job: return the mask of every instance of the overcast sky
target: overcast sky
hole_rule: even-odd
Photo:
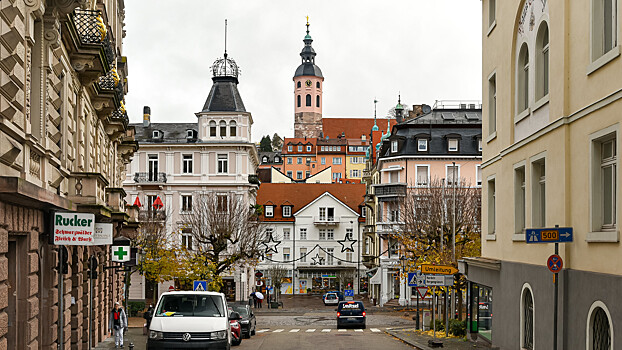
[[[224,48],[224,20],[228,19],[227,51],[241,69],[239,89],[246,108],[254,116],[253,140],[258,141],[262,135],[277,133],[282,136],[293,137],[294,108],[293,75],[301,60],[299,54],[304,45],[305,23],[308,14],[317,63],[326,79],[323,88],[323,116],[328,117],[373,117],[374,97],[378,100],[378,116],[386,116],[389,109],[395,105],[400,91],[403,104],[434,104],[435,100],[481,100],[481,0],[306,0],[232,0],[226,1],[204,0],[126,0],[124,55],[128,57],[129,87],[126,103],[131,122],[141,122],[143,105],[151,106],[152,122],[194,122],[206,99],[212,84],[210,67],[216,58],[222,57]]]

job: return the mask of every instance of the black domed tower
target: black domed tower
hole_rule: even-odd
[[[300,138],[304,137],[315,138],[320,137],[322,130],[322,91],[324,78],[320,69],[315,63],[315,59],[316,53],[312,46],[313,40],[309,33],[309,23],[307,18],[307,31],[303,41],[305,45],[300,54],[302,61],[301,65],[296,69],[293,79],[294,83],[295,124],[294,122],[295,137]]]

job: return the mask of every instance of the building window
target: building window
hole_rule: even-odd
[[[297,95],[297,107],[301,107],[301,95]]]
[[[229,212],[229,197],[225,194],[218,194],[216,198],[217,202],[217,212],[220,212],[225,213]]]
[[[517,81],[518,83],[518,90],[516,95],[518,99],[517,104],[518,109],[518,113],[525,111],[529,106],[529,52],[527,44],[523,44],[519,52],[519,56],[517,69],[518,69],[517,73],[518,77]]]
[[[276,163],[280,163],[281,162],[281,158],[277,156],[274,158],[274,162]]]
[[[371,250],[372,240],[370,237],[366,237],[365,240],[364,252],[365,255],[369,255],[371,254]]]
[[[189,139],[193,139],[194,137],[194,131],[192,130],[187,130],[187,133],[186,138]]]
[[[316,97],[316,107],[320,107],[320,97],[318,94]]]
[[[309,178],[311,174],[312,173],[308,170],[306,171],[305,172],[305,178]]]
[[[428,140],[426,139],[418,139],[417,142],[418,151],[423,152],[427,151],[428,149]]]
[[[311,107],[312,105],[312,99],[310,94],[307,94],[306,97],[306,106]]]
[[[367,208],[363,206],[362,208],[361,206],[361,217],[365,218],[366,216],[366,214]]]
[[[286,240],[290,240],[291,238],[291,232],[289,228],[284,228],[283,231],[283,239]]]
[[[313,151],[312,150],[312,146],[308,145],[306,147],[306,151],[309,152]]]
[[[321,164],[324,165],[326,164],[326,158],[325,157],[321,157]]]
[[[496,110],[497,106],[496,101],[496,74],[493,74],[489,79],[488,90],[488,94],[489,94],[488,98],[489,103],[488,110],[488,135],[491,135],[496,132]]]
[[[293,148],[292,145],[288,145],[288,152],[292,152]]]
[[[319,89],[320,89],[320,82],[316,82],[316,88]]]
[[[392,141],[391,144],[391,151],[392,153],[396,153],[398,150],[398,142],[396,141]]]
[[[342,174],[339,172],[333,173],[333,177],[332,175],[334,181],[338,180],[342,178]]]
[[[357,178],[361,177],[361,170],[357,169],[354,169],[350,171],[350,177],[353,178]]]
[[[496,200],[495,183],[495,179],[489,179],[488,182],[487,196],[488,202],[488,235],[495,235],[496,215]]]
[[[602,56],[617,46],[617,20],[616,16],[618,11],[617,6],[617,0],[592,0],[592,61],[595,61]]]
[[[334,248],[327,248],[326,251],[327,257],[326,264],[329,265],[333,265],[334,263]]]
[[[187,250],[193,250],[192,233],[191,229],[183,228],[185,229],[182,229],[181,241],[182,247],[186,249]]]
[[[224,174],[228,173],[228,159],[226,154],[218,154],[218,173],[220,174]]]
[[[537,43],[537,50],[536,52],[538,56],[537,67],[537,89],[536,91],[538,99],[548,95],[549,91],[549,32],[547,23],[543,21],[539,28],[536,41]]]
[[[307,248],[300,248],[300,262],[304,263],[306,262],[307,252]]]
[[[427,186],[429,185],[429,166],[425,165],[417,165],[416,168],[416,184],[418,187]]]
[[[545,227],[546,223],[546,175],[545,160],[541,159],[532,163],[532,227]]]
[[[334,240],[334,229],[327,229],[327,240]]]
[[[273,217],[274,215],[274,206],[268,205],[266,206],[265,207],[265,217]]]
[[[460,186],[460,170],[459,165],[446,165],[446,172],[447,186],[454,186],[454,181],[456,186]]]
[[[227,125],[225,121],[220,121],[219,125],[220,129],[220,137],[226,137],[227,135]]]
[[[303,146],[302,145],[298,145],[297,147],[297,151],[300,152],[304,151],[303,150]]]
[[[154,130],[152,133],[152,137],[155,138],[159,138],[160,136],[160,132],[158,130]]]
[[[588,318],[586,344],[587,342],[587,349],[592,350],[607,350],[612,349],[613,336],[613,332],[610,313],[603,302],[597,300],[591,307],[589,311]]]
[[[185,154],[183,155],[182,166],[182,172],[185,174],[191,174],[193,171],[193,156],[190,154]]]
[[[349,262],[352,262],[353,254],[352,252],[348,251],[347,250],[345,254],[346,258],[345,260]]]
[[[182,211],[185,212],[191,212],[192,210],[192,196],[190,195],[183,195],[181,196],[182,202]]]
[[[262,159],[262,163],[268,163],[268,158],[267,156],[263,156]]]
[[[530,289],[525,287],[522,303],[522,313],[521,317],[522,321],[522,330],[521,349],[533,350],[534,338],[534,308],[533,297]]]
[[[342,163],[342,158],[338,157],[334,157],[332,161],[332,164],[337,165],[341,165]]]
[[[617,201],[616,190],[617,168],[617,152],[616,133],[614,132],[593,140],[592,145],[592,205],[592,231],[615,231],[616,225],[616,215]]]
[[[307,228],[301,228],[300,231],[300,240],[306,240],[307,238]]]
[[[287,164],[292,164],[293,162],[293,161],[292,157],[288,157],[287,160]]]
[[[235,121],[231,121],[229,125],[230,131],[230,137],[236,137],[237,135],[237,123]]]
[[[289,261],[290,259],[290,248],[283,248],[283,260],[285,261]]]
[[[495,24],[496,18],[496,0],[489,0],[488,12],[488,16],[489,28],[493,26]]]
[[[216,137],[217,135],[217,131],[216,122],[214,121],[210,121],[209,126],[210,124],[210,137]]]
[[[298,157],[297,160],[297,164],[302,164],[302,157]]]
[[[302,176],[303,172],[301,171],[297,171],[297,179],[299,180],[303,179],[303,174]]]
[[[476,185],[477,187],[481,187],[482,185],[482,176],[481,165],[476,165]]]
[[[158,155],[156,154],[151,154],[149,155],[148,156],[148,181],[157,181],[158,179],[159,164],[158,163]]]
[[[515,203],[515,233],[519,234],[522,233],[526,226],[525,219],[526,221],[526,203],[525,180],[525,167],[520,167],[515,169],[514,183]]]
[[[297,88],[301,88],[301,83],[299,80],[297,83]]]
[[[292,178],[293,174],[292,171],[287,171],[287,176],[290,178]]]
[[[448,142],[448,151],[451,152],[457,152],[458,150],[458,139],[449,139]]]
[[[291,217],[291,208],[292,210],[291,206],[283,206],[283,217]]]
[[[324,229],[319,229],[319,240],[326,240],[326,230]]]

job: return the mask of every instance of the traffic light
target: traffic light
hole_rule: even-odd
[[[59,273],[64,274],[68,274],[68,251],[66,247],[64,246],[60,246],[58,253],[58,269]]]
[[[96,257],[95,256],[91,256],[89,259],[89,277],[92,279],[97,279],[98,277],[97,266],[98,268],[98,261]]]

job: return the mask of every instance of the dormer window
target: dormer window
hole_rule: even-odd
[[[427,151],[428,149],[428,140],[426,139],[418,139],[417,142],[417,147],[418,151],[423,152]]]
[[[291,217],[292,206],[283,206],[283,217]]]
[[[302,152],[303,148],[303,146],[299,145],[297,148],[298,152]]]
[[[451,152],[457,152],[458,150],[458,139],[449,139],[448,142],[448,151]]]
[[[161,133],[160,132],[159,130],[153,130],[152,134],[152,138],[160,138]]]
[[[281,162],[281,161],[280,157],[276,156],[274,159],[274,162],[277,163]]]
[[[293,148],[291,145],[288,145],[288,152],[292,152]]]
[[[309,152],[311,152],[312,148],[312,146],[308,145],[306,147],[306,151]]]
[[[391,141],[391,151],[392,153],[396,153],[398,150],[398,143],[395,139],[395,141]]]
[[[265,155],[262,159],[262,163],[267,163],[268,161],[268,157],[266,156]]]
[[[273,217],[274,215],[274,206],[270,205],[266,205],[268,206],[265,206],[265,217]]]

